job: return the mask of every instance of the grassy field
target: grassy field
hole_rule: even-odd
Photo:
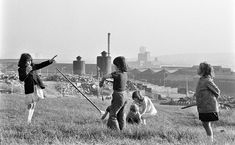
[[[156,102],[154,102],[158,112],[157,116],[147,120],[147,126],[139,125],[140,126],[127,125],[126,129],[120,132],[118,132],[107,129],[105,123],[100,120],[101,116],[98,112],[88,101],[81,97],[48,98],[42,100],[37,104],[31,125],[26,125],[27,112],[24,102],[24,95],[10,94],[1,94],[0,99],[0,145],[21,144],[52,144],[56,145],[79,144],[103,144],[101,145],[115,144],[126,145],[124,144],[143,145],[141,144],[150,145],[168,145],[172,144],[177,145],[190,145],[199,144],[197,145],[205,144],[206,134],[198,118],[195,106],[181,111],[180,106],[174,106],[160,105]],[[220,120],[213,124],[213,128],[216,145],[235,144],[235,114],[234,110],[222,110],[220,113]],[[95,97],[90,99],[101,109],[104,110],[110,104],[110,100],[103,101]],[[127,104],[126,111],[129,109]]]

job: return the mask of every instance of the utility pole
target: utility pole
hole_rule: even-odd
[[[165,69],[162,71],[164,71],[163,74],[163,82],[164,88],[166,84],[165,83]]]
[[[110,56],[110,37],[111,33],[108,33],[108,56]]]
[[[97,79],[98,83],[97,90],[97,98],[99,98],[100,94],[99,81],[100,81],[99,78],[100,80],[99,76],[100,72],[99,74],[100,70],[100,69],[97,65]]]
[[[188,97],[188,77],[186,77],[186,97]]]

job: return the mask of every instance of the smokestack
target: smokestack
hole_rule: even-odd
[[[108,33],[108,56],[110,56],[110,35],[112,34]]]

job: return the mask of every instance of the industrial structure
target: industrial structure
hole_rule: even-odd
[[[107,52],[103,51],[101,54],[101,56],[97,56],[97,74],[102,77],[104,75],[111,73],[111,57],[109,56],[107,56]]]
[[[160,62],[159,62],[157,57],[154,58],[154,60],[151,60],[150,52],[148,51],[146,51],[146,47],[142,46],[143,47],[140,47],[138,55],[138,60],[136,61],[129,61],[127,62],[129,67],[134,68],[160,68]]]
[[[111,73],[112,69],[111,61],[110,50],[110,35],[112,34],[108,33],[108,52],[103,51],[101,54],[101,56],[97,56],[97,76],[103,77],[101,76]]]
[[[85,62],[81,60],[81,57],[79,56],[78,55],[77,60],[73,61],[73,74],[84,75],[85,73]]]

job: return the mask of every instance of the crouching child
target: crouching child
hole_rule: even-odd
[[[139,111],[139,107],[135,104],[132,104],[130,107],[130,109],[128,113],[126,118],[126,122],[132,124],[141,124],[142,122],[141,116]]]

